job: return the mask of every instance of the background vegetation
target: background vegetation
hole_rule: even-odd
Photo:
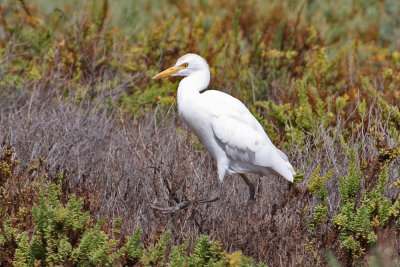
[[[400,2],[395,0],[311,1],[126,1],[107,1],[5,0],[0,3],[0,200],[0,265],[84,265],[257,266],[358,265],[392,266],[400,264],[400,158],[400,51]],[[187,52],[197,53],[206,58],[211,67],[212,80],[210,87],[229,93],[243,101],[259,120],[275,144],[285,152],[298,171],[295,184],[290,186],[282,178],[250,176],[257,185],[256,201],[248,205],[246,185],[236,176],[227,177],[223,198],[217,203],[193,206],[173,214],[163,214],[149,205],[171,206],[183,200],[201,198],[217,190],[216,165],[194,135],[185,128],[176,113],[175,96],[178,79],[155,81],[150,80],[157,72],[175,63],[176,59]]]

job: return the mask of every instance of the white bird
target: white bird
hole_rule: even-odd
[[[216,161],[221,188],[218,196],[197,201],[198,204],[218,200],[221,193],[223,182],[226,174],[239,173],[250,189],[250,200],[254,200],[254,186],[244,173],[255,173],[263,175],[278,174],[293,183],[295,172],[286,155],[273,144],[261,125],[241,101],[223,92],[215,90],[207,90],[210,80],[210,71],[209,66],[205,59],[198,55],[190,53],[179,58],[174,66],[163,71],[152,78],[156,79],[169,76],[185,76],[179,83],[177,94],[177,100],[179,115],[187,125],[195,134],[211,155]],[[165,211],[174,211],[188,206],[191,202],[186,200],[171,208],[157,208]]]

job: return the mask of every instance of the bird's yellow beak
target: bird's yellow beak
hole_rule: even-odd
[[[185,66],[179,65],[178,66],[174,66],[167,69],[159,73],[151,79],[157,79],[165,77],[167,77],[176,73],[180,70],[183,69],[185,69]]]

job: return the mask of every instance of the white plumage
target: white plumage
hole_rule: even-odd
[[[212,156],[217,161],[219,179],[222,183],[226,174],[239,173],[257,173],[268,176],[271,172],[282,176],[292,183],[295,172],[284,153],[275,147],[260,124],[241,101],[223,92],[214,90],[206,90],[210,80],[210,71],[206,60],[195,54],[187,54],[178,59],[176,65],[156,75],[153,79],[169,76],[186,76],[181,81],[178,88],[177,99],[179,115],[196,135]]]

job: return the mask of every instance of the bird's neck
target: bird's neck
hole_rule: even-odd
[[[200,94],[200,92],[204,90],[208,87],[210,80],[210,75],[209,71],[197,71],[199,72],[195,72],[181,80],[178,87],[177,97],[178,99],[178,103],[184,98],[194,96],[192,95]]]

